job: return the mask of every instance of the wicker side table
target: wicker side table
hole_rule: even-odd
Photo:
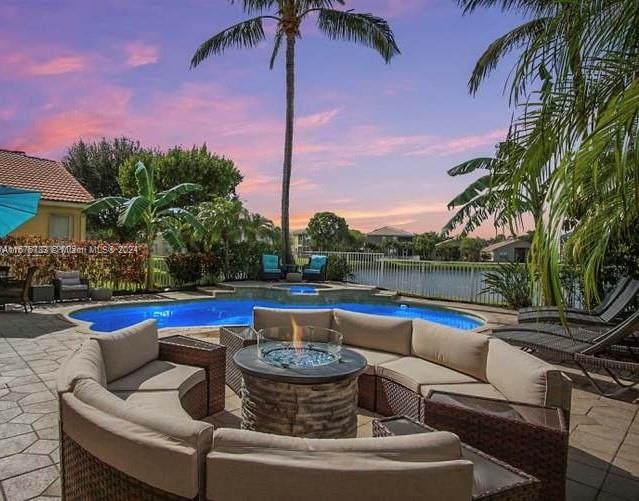
[[[180,335],[160,338],[160,359],[169,359],[176,363],[205,368],[208,390],[208,415],[224,410],[225,401],[225,359],[226,347],[203,340]]]
[[[491,501],[539,501],[540,482],[534,477],[467,444],[462,442],[462,458],[471,461],[473,465],[473,485],[472,500]],[[396,416],[387,418],[373,420],[373,436],[378,437],[404,435],[432,432],[437,430],[405,416]]]
[[[257,343],[256,333],[251,326],[226,326],[220,328],[220,343],[226,347],[226,383],[235,393],[239,395],[242,384],[242,374],[240,370],[234,363],[233,358],[236,353],[243,348]]]
[[[565,499],[565,493],[568,447],[568,431],[563,410],[520,403],[434,391],[424,399],[424,422],[437,429],[446,430],[455,433],[465,442],[515,467],[519,468],[541,480],[541,499],[561,501]]]

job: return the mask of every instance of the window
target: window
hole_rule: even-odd
[[[50,214],[49,221],[48,234],[49,238],[66,239],[71,239],[73,236],[73,217],[69,215]]]

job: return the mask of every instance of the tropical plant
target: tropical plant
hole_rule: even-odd
[[[236,188],[243,178],[233,161],[210,152],[205,144],[188,149],[178,146],[174,147],[165,152],[157,150],[145,150],[133,155],[121,164],[117,179],[123,196],[133,196],[137,190],[137,183],[135,174],[137,163],[141,161],[153,170],[155,182],[158,190],[162,191],[183,183],[197,183],[201,189],[181,198],[177,203],[184,207],[206,201],[213,197],[227,197],[234,196]]]
[[[499,267],[493,271],[486,272],[484,280],[485,287],[480,293],[491,293],[501,295],[508,306],[513,309],[518,309],[532,305],[532,290],[530,277],[525,266],[518,263],[500,263]]]
[[[472,12],[479,7],[499,5],[502,9],[521,11],[527,18],[525,23],[493,42],[479,59],[469,83],[470,92],[474,92],[508,52],[521,49],[509,78],[511,100],[520,110],[511,123],[507,141],[514,143],[521,153],[514,162],[509,162],[508,175],[503,184],[505,197],[513,197],[524,179],[539,179],[546,188],[542,217],[538,221],[531,251],[532,276],[545,303],[562,305],[561,258],[580,266],[587,300],[597,299],[600,289],[600,279],[608,250],[617,242],[628,239],[639,216],[639,153],[636,146],[639,127],[639,9],[636,0],[585,0],[581,1],[549,0],[459,0],[465,12]]]
[[[330,251],[339,250],[348,244],[349,237],[350,237],[348,224],[346,223],[345,219],[331,212],[320,212],[313,215],[309,221],[307,231],[313,248],[319,250]]]
[[[270,68],[273,68],[282,43],[285,42],[286,96],[286,112],[281,207],[281,218],[282,238],[281,257],[285,263],[293,263],[289,240],[289,196],[292,165],[295,91],[295,52],[297,39],[301,37],[301,24],[312,16],[316,17],[317,28],[330,39],[351,41],[375,49],[387,63],[399,52],[393,33],[385,20],[369,13],[360,13],[349,10],[338,10],[333,7],[346,5],[344,0],[242,0],[243,11],[254,17],[236,24],[218,33],[201,44],[192,57],[190,65],[194,68],[211,56],[223,54],[228,48],[247,48],[256,47],[266,39],[263,21],[275,22],[273,49],[270,60]]]
[[[445,240],[445,237],[438,233],[434,232],[426,232],[415,236],[413,243],[414,251],[423,259],[433,259],[437,244]]]
[[[244,230],[250,213],[244,208],[239,200],[216,197],[211,201],[200,204],[196,209],[196,216],[203,231],[199,233],[205,251],[209,251],[219,243],[223,257],[223,269],[225,276],[228,276],[230,268],[231,244],[243,240]]]
[[[167,190],[158,192],[155,182],[153,170],[138,162],[135,173],[137,184],[137,195],[131,198],[112,196],[102,198],[94,202],[85,209],[86,214],[96,214],[106,209],[115,209],[118,213],[118,224],[127,227],[141,226],[143,230],[143,240],[151,250],[159,233],[175,248],[181,248],[181,241],[178,234],[175,230],[175,221],[181,221],[185,222],[197,229],[202,229],[198,220],[186,209],[173,206],[177,200],[200,189],[199,185],[192,183],[182,183]],[[153,288],[153,272],[152,255],[147,260],[145,286],[147,290]]]
[[[63,166],[96,198],[122,195],[118,182],[118,171],[120,166],[131,157],[146,151],[139,142],[124,137],[111,140],[104,138],[95,142],[87,142],[79,140],[70,146],[62,160]],[[97,214],[90,215],[87,219],[87,232],[96,239],[105,239],[123,242],[129,241],[135,237],[135,228],[122,227],[117,224],[118,215],[116,211],[107,209]]]

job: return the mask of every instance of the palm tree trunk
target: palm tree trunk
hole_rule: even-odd
[[[289,236],[289,200],[290,184],[292,165],[293,141],[294,119],[295,74],[295,35],[288,35],[286,39],[286,122],[284,156],[282,182],[281,213],[282,242],[281,253],[281,257],[284,263],[288,264],[292,263],[292,254],[290,249]]]

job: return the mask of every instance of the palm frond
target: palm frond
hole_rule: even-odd
[[[384,19],[367,13],[357,13],[350,11],[342,11],[330,9],[318,9],[318,16],[317,23],[319,30],[326,34],[330,39],[352,41],[374,49],[382,56],[387,64],[392,58],[400,53],[390,26]]]
[[[105,197],[101,199],[95,201],[85,208],[84,208],[83,212],[90,215],[97,214],[105,210],[112,209],[119,209],[122,205],[128,201],[128,199],[124,197],[110,196],[112,197]]]
[[[196,67],[202,62],[213,55],[220,55],[230,48],[247,48],[256,46],[265,39],[265,35],[262,22],[265,16],[260,16],[239,23],[224,30],[202,43],[192,57],[190,64],[191,69]]]

